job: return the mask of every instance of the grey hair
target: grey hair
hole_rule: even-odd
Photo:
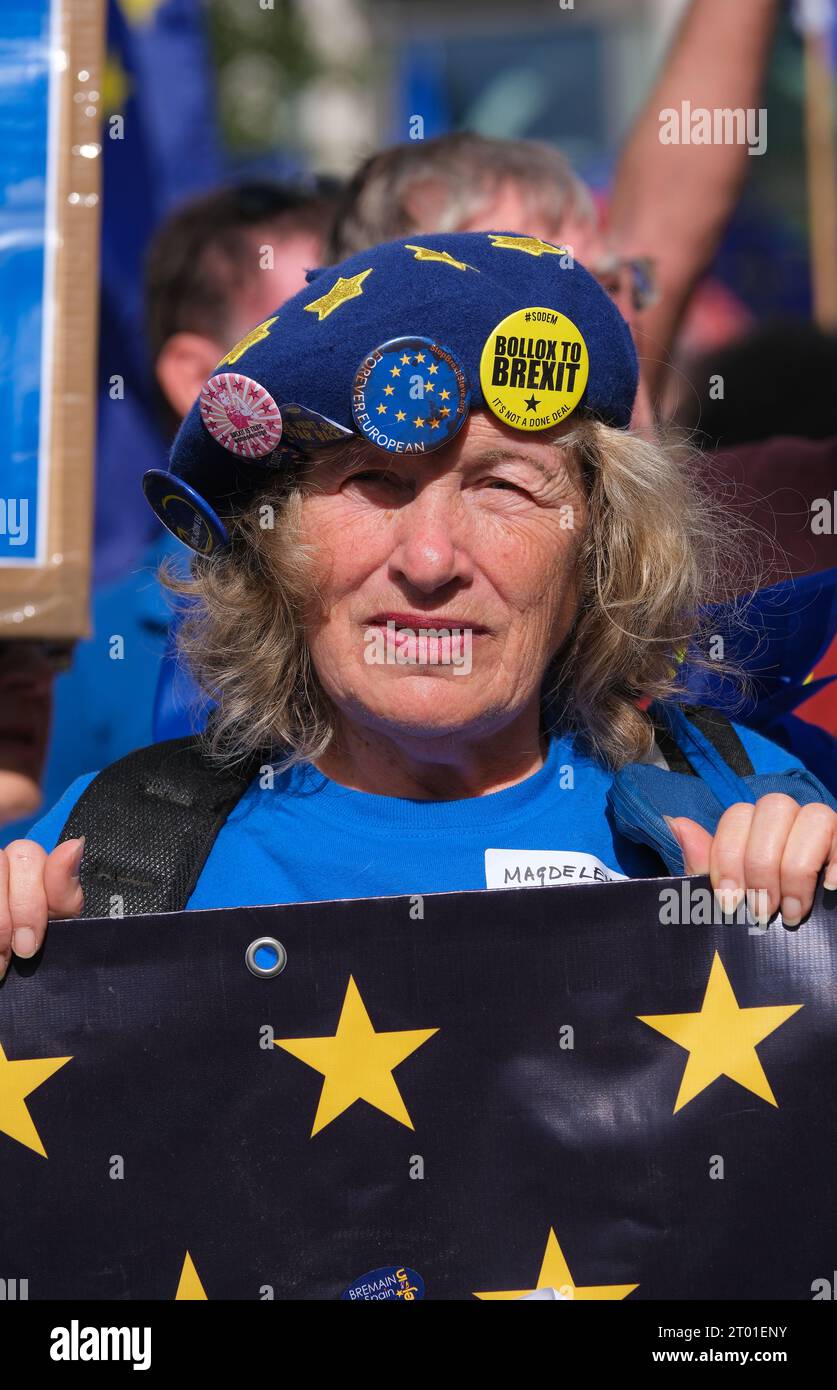
[[[521,187],[530,217],[540,217],[559,234],[566,217],[592,223],[596,216],[590,191],[558,150],[544,142],[491,138],[467,131],[394,146],[372,156],[358,169],[341,196],[325,254],[332,264],[371,246],[407,234],[454,231],[479,212],[501,184],[511,181]]]

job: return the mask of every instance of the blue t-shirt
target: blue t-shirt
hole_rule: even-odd
[[[484,796],[446,801],[427,801],[370,794],[343,787],[304,762],[271,779],[255,777],[219,832],[187,906],[196,909],[596,881],[613,877],[656,877],[668,872],[654,851],[625,838],[615,827],[605,799],[614,774],[580,753],[567,737],[552,737],[543,767],[514,786]],[[55,846],[72,807],[95,773],[77,779],[53,809],[35,825],[29,835],[49,851]],[[789,754],[752,731],[734,725],[758,773],[803,766]]]

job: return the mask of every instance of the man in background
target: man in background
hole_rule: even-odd
[[[147,258],[147,317],[149,344],[169,435],[176,429],[225,351],[304,286],[306,270],[322,264],[324,241],[335,207],[331,193],[311,195],[280,185],[262,182],[216,191],[189,202],[165,222],[152,241]]]

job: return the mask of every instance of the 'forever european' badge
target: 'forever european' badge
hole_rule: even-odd
[[[392,453],[423,453],[438,449],[455,436],[466,418],[470,401],[470,392],[464,371],[448,349],[424,337],[401,337],[387,342],[371,351],[362,361],[355,375],[352,396],[352,411],[358,430],[377,447]]]

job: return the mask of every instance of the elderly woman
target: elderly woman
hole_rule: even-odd
[[[188,598],[181,638],[185,657],[214,706],[206,735],[155,745],[75,783],[26,840],[11,844],[3,857],[0,949],[29,957],[40,948],[49,917],[483,889],[539,880],[528,872],[534,859],[551,864],[550,882],[707,872],[726,912],[746,901],[762,923],[779,910],[789,926],[808,913],[819,872],[837,883],[837,816],[830,795],[795,759],[751,731],[689,706],[681,672],[710,658],[700,616],[708,601],[746,589],[745,552],[683,463],[627,429],[636,390],[636,358],[627,325],[595,280],[562,249],[532,237],[465,232],[389,243],[310,276],[308,286],[232,349],[211,376],[177,437],[169,471],[149,474],[145,493],[163,522],[197,552],[190,579],[169,581]]]

